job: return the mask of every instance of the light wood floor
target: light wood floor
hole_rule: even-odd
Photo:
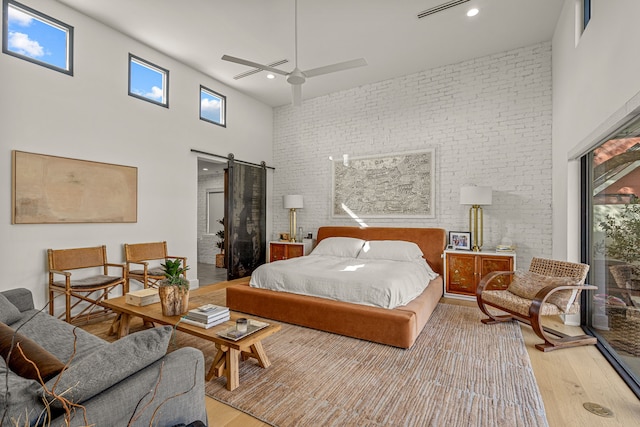
[[[522,325],[523,334],[534,372],[544,403],[550,427],[640,426],[640,402],[633,393],[594,346],[586,346],[543,353],[534,348],[534,344],[541,342],[528,325]],[[267,425],[258,420],[213,399],[206,397],[209,427],[262,427]],[[594,415],[583,408],[585,402],[597,403],[613,411],[614,418],[606,418]],[[581,328],[564,326],[559,319],[552,318],[548,322],[550,326],[570,334],[582,334]],[[443,298],[440,302],[476,307],[476,302],[447,298]],[[225,288],[226,282],[210,286]]]
[[[594,346],[586,346],[544,353],[535,349],[534,345],[540,341],[528,326],[522,325],[523,334],[534,372],[544,403],[550,427],[640,426],[640,402]],[[209,427],[260,427],[268,425],[252,417],[206,396]],[[589,412],[582,407],[585,402],[593,402],[612,410],[614,414],[613,418],[600,417]],[[550,326],[570,334],[581,334],[580,328],[564,326],[559,319],[551,318],[548,322]],[[443,298],[440,302],[476,307],[475,302],[448,298]],[[229,282],[208,285],[213,289],[227,287]]]

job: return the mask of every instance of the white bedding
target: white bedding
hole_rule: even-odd
[[[437,277],[423,258],[411,261],[398,261],[375,259],[348,258],[344,257],[312,255],[261,265],[253,272],[249,285],[254,287],[327,298],[334,300],[392,309],[399,306],[405,305],[422,293],[432,279]]]

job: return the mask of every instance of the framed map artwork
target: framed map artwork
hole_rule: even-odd
[[[393,217],[402,218],[435,218],[435,149],[422,151],[366,157],[346,158],[332,162],[333,177],[332,217],[373,218]]]

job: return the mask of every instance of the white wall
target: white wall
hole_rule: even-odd
[[[553,52],[553,188],[554,244],[553,253],[555,257],[579,260],[580,237],[579,230],[580,205],[579,200],[580,182],[578,161],[569,161],[569,157],[575,157],[585,152],[628,118],[640,104],[640,80],[637,73],[640,68],[640,57],[636,54],[640,40],[637,29],[637,17],[640,13],[640,3],[636,0],[592,0],[592,19],[576,45],[576,0],[566,0],[552,40]]]
[[[167,240],[171,254],[188,256],[191,267],[189,279],[197,278],[197,160],[191,149],[220,154],[234,153],[236,158],[257,163],[263,161],[272,164],[272,109],[204,75],[56,2],[44,0],[28,0],[25,4],[75,27],[74,66],[76,74],[72,77],[5,54],[0,54],[0,115],[2,135],[0,139],[0,200],[4,201],[0,214],[0,257],[6,267],[0,286],[2,290],[20,286],[33,290],[37,307],[42,307],[47,301],[46,249],[107,245],[110,261],[123,261],[122,243]],[[11,225],[11,150],[17,150],[133,166],[138,167],[138,223],[129,224]],[[127,96],[127,53],[132,53],[170,70],[169,109]],[[228,127],[222,128],[199,120],[199,84],[227,95]]]
[[[518,246],[518,266],[526,269],[532,256],[550,256],[552,243],[551,198],[551,43],[544,43],[380,82],[304,101],[300,108],[285,106],[274,109],[274,160],[275,164],[273,200],[274,232],[288,231],[288,212],[282,208],[282,196],[286,194],[303,194],[305,207],[298,211],[298,225],[315,233],[320,225],[357,225],[349,220],[331,218],[330,211],[332,177],[329,156],[341,157],[344,152],[353,157],[413,151],[428,148],[436,148],[436,218],[419,220],[366,220],[367,225],[437,227],[458,231],[468,230],[468,207],[459,205],[459,187],[467,183],[493,187],[493,205],[485,207],[485,248],[494,247],[506,235]]]

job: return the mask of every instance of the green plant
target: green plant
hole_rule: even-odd
[[[163,267],[163,270],[165,278],[160,283],[161,286],[177,286],[184,289],[189,289],[189,281],[185,278],[183,274],[190,268],[185,265],[184,268],[181,264],[183,260],[177,259],[173,260],[167,259],[165,263],[160,265]]]
[[[607,238],[605,252],[608,257],[623,261],[632,264],[640,265],[640,204],[637,200],[633,202],[625,205],[619,211],[617,215],[607,214],[604,220],[599,223]]]
[[[219,219],[218,221],[222,226],[223,224],[223,229],[219,230],[216,233],[217,238],[218,236],[218,240],[216,244],[218,248],[222,251],[224,250],[225,238],[224,240],[225,235],[224,224],[224,217],[223,219]]]

